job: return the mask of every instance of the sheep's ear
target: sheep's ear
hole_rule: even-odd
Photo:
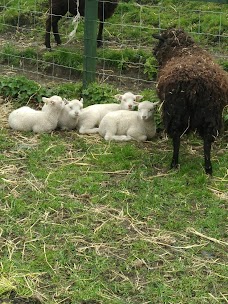
[[[123,95],[119,94],[117,94],[114,96],[116,100],[120,101],[121,100]]]
[[[47,104],[49,102],[49,98],[45,97],[42,97],[42,101]]]
[[[152,34],[152,37],[159,40],[164,42],[166,40],[159,34]]]
[[[143,98],[143,96],[141,95],[134,95],[136,96],[136,100],[137,102]]]
[[[83,104],[83,99],[82,97],[79,101]]]
[[[69,102],[65,97],[63,100],[65,105],[67,105]]]

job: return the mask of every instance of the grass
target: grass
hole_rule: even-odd
[[[85,104],[111,102],[113,94],[129,88],[129,83],[110,85],[96,83],[83,90],[81,83],[48,83],[44,86],[14,75],[10,77],[0,77],[0,90],[5,99],[0,101],[1,130],[0,139],[0,302],[14,304],[146,304],[150,303],[163,304],[215,304],[228,302],[227,285],[227,202],[228,198],[227,187],[228,178],[227,127],[228,109],[224,110],[225,134],[213,145],[212,156],[214,176],[210,177],[204,174],[202,141],[195,135],[181,139],[180,166],[178,171],[168,170],[172,152],[171,141],[161,133],[152,141],[144,143],[106,143],[98,135],[82,136],[73,131],[38,135],[15,132],[9,129],[7,119],[9,112],[15,107],[28,103],[33,107],[41,100],[41,96],[58,94],[70,98],[84,96]],[[152,1],[142,0],[144,6],[140,7],[133,1],[122,2],[113,16],[105,26],[105,44],[103,49],[98,51],[99,64],[118,74],[137,77],[144,75],[145,79],[152,80],[156,77],[156,64],[152,55],[151,27],[155,28],[181,25],[193,34],[194,38],[213,53],[220,54],[223,67],[227,69],[226,51],[227,5],[202,2],[163,1],[160,5],[156,0],[152,9],[148,7]],[[11,36],[10,43],[2,43],[0,50],[0,61],[4,64],[34,68],[34,64],[45,74],[54,62],[75,69],[81,79],[83,23],[79,24],[76,41],[47,53],[39,47],[43,42],[44,27],[47,2],[30,0],[26,1],[5,0],[7,7],[0,15],[0,32]],[[69,21],[64,19],[59,23],[64,43],[72,27]],[[146,100],[157,101],[155,90],[136,87]],[[157,125],[162,128],[160,114],[156,113]],[[17,29],[19,2],[20,25]]]
[[[109,304],[142,303],[227,303],[226,282],[226,274],[227,248],[225,226],[226,222],[227,182],[227,157],[225,140],[219,140],[214,146],[213,153],[214,177],[210,178],[204,174],[202,164],[202,143],[195,137],[183,139],[181,151],[181,168],[177,171],[169,171],[168,166],[171,156],[171,143],[165,137],[144,143],[107,143],[97,136],[82,136],[74,132],[54,132],[50,134],[34,135],[30,133],[20,133],[10,130],[7,125],[7,116],[13,104],[9,103],[0,106],[2,119],[0,146],[2,153],[0,157],[0,172],[1,182],[0,207],[1,239],[0,246],[1,260],[0,299],[10,303],[105,303]]]

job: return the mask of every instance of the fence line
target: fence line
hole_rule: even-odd
[[[122,0],[113,16],[105,21],[104,30],[104,47],[97,50],[96,60],[97,62],[96,79],[100,82],[114,83],[118,86],[131,85],[135,86],[148,87],[154,84],[156,77],[156,62],[152,55],[153,42],[152,33],[156,32],[171,26],[183,27],[198,41],[206,48],[213,53],[218,60],[224,61],[226,66],[228,59],[227,43],[228,39],[228,8],[227,4],[217,5],[207,5],[192,0],[188,8],[166,4],[149,4],[144,0],[125,2]],[[22,0],[4,0],[0,7],[0,31],[3,35],[0,39],[0,70],[4,73],[14,70],[18,73],[28,74],[37,79],[48,78],[54,81],[82,81],[83,63],[83,29],[84,23],[80,21],[75,37],[68,44],[64,45],[68,40],[68,35],[73,30],[72,19],[69,15],[64,16],[59,23],[63,45],[58,48],[54,46],[53,37],[51,41],[53,48],[53,52],[47,52],[44,47],[43,42],[45,27],[46,13],[49,6],[43,7],[44,1],[40,0],[33,1],[31,9],[25,8]],[[88,68],[88,73],[93,71]]]

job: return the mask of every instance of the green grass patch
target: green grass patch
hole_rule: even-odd
[[[131,303],[148,302],[153,298],[155,303],[211,303],[222,302],[226,292],[225,278],[226,274],[225,262],[226,256],[224,225],[226,221],[225,205],[226,201],[226,165],[228,160],[225,151],[226,144],[221,140],[214,147],[213,153],[214,177],[210,178],[204,174],[202,166],[202,143],[196,139],[183,140],[181,151],[181,167],[179,171],[168,171],[168,166],[171,156],[171,141],[157,139],[147,143],[108,143],[96,136],[81,136],[74,132],[55,132],[51,134],[36,135],[4,129],[0,144],[2,153],[0,174],[1,182],[1,218],[1,290],[2,298],[9,299],[14,296],[39,303],[47,302],[84,303]]]
[[[203,169],[203,152],[202,141],[195,136],[182,138],[180,154],[180,169],[176,171],[168,170],[172,154],[172,142],[162,135],[149,142],[141,143],[108,143],[97,136],[81,136],[75,131],[36,135],[28,132],[21,133],[10,130],[7,123],[8,113],[11,108],[27,104],[37,108],[42,96],[59,95],[70,99],[84,97],[85,105],[114,102],[113,96],[121,90],[109,85],[93,83],[85,91],[80,83],[47,83],[43,85],[19,76],[8,77],[0,76],[0,95],[12,102],[0,105],[2,119],[0,137],[0,294],[0,302],[39,304],[43,303],[86,304],[126,304],[151,303],[214,304],[227,302],[227,247],[225,226],[227,219],[227,132],[228,120],[227,107],[224,111],[225,133],[213,146],[212,157],[214,177],[206,176]],[[98,51],[98,63],[116,71],[135,73],[135,66],[142,65],[141,71],[148,81],[156,78],[156,63],[152,55],[153,42],[150,29],[179,25],[192,32],[195,39],[215,53],[225,52],[227,19],[224,13],[227,9],[226,5],[202,2],[164,1],[153,1],[153,9],[149,0],[141,0],[141,7],[133,0],[120,3],[109,24],[105,25],[104,38],[113,45]],[[0,49],[0,63],[17,66],[26,61],[30,67],[39,59],[41,63],[39,69],[47,71],[53,63],[75,69],[81,78],[82,65],[83,23],[80,22],[75,44],[64,46],[49,52],[14,44],[13,40],[9,43],[3,43]],[[45,17],[48,2],[28,0],[20,3],[20,23],[18,23],[18,0],[4,1],[4,9],[1,5],[0,32],[13,34],[18,25],[24,37],[35,36],[41,45],[43,40]],[[71,21],[64,19],[60,21],[60,31],[65,42],[72,27]],[[138,94],[142,94],[145,100],[158,101],[155,90],[142,89]],[[157,127],[162,129],[161,115],[157,111],[156,116]],[[219,60],[223,67],[227,69],[227,59]],[[26,29],[33,24],[35,29],[26,33]]]

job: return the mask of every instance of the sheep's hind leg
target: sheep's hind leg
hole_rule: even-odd
[[[210,158],[211,148],[211,146],[212,140],[211,140],[208,138],[204,138],[204,156],[205,166],[205,170],[206,174],[212,175],[212,166]]]
[[[180,138],[179,133],[178,135],[174,135],[173,138],[173,155],[171,165],[171,169],[173,168],[177,169],[178,167],[179,152],[180,144]]]

